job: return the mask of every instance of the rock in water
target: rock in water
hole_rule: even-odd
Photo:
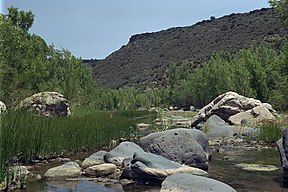
[[[63,165],[48,169],[44,175],[45,178],[51,180],[49,179],[54,180],[70,178],[76,178],[81,176],[81,169],[79,165],[77,163],[73,162],[69,162],[64,164]]]
[[[107,152],[102,150],[99,151],[93,154],[87,158],[83,161],[81,166],[83,167],[81,168],[85,168],[84,169],[95,165],[99,165],[104,163],[104,154],[105,156]]]
[[[177,173],[170,176],[169,176],[163,181],[161,191],[159,192],[236,192],[236,190],[226,184],[216,180],[204,177],[189,174]]]
[[[70,115],[70,111],[68,101],[66,100],[62,94],[55,92],[42,92],[33,95],[21,101],[17,108],[20,109],[26,109],[37,113],[41,115],[48,116],[66,116]]]
[[[203,132],[195,129],[186,129],[180,128],[178,129],[174,129],[156,133],[152,133],[144,137],[140,138],[140,145],[145,151],[162,156],[173,161],[183,164],[199,168],[206,170],[208,169],[208,160],[211,154],[209,145],[207,137]]]
[[[235,135],[235,130],[236,128],[237,127],[226,124],[225,121],[216,115],[212,115],[212,116],[208,118],[201,130],[204,129],[203,131],[205,132],[208,138],[214,138],[233,137],[234,133]]]
[[[115,165],[111,163],[103,163],[105,164],[97,165],[96,165],[89,167],[86,169],[84,171],[87,176],[98,177],[103,177],[114,174],[116,173],[117,169],[116,165]]]
[[[112,163],[118,166],[122,166],[123,160],[126,158],[132,158],[134,153],[137,152],[144,152],[142,148],[136,144],[132,142],[122,142],[116,147],[112,150],[104,155],[104,159],[105,163]]]
[[[283,181],[284,179],[285,183],[288,183],[288,127],[287,127],[284,132],[284,133],[283,137],[276,142],[280,156],[282,166],[283,170]]]
[[[170,160],[164,157],[155,154],[143,152],[136,152],[134,155],[133,159],[131,162],[131,164],[126,167],[125,168],[121,176],[121,178],[128,179],[135,179],[141,181],[145,181],[160,182],[162,181],[168,176],[175,173],[188,173],[198,175],[207,175],[207,172],[200,169],[179,164],[179,163]]]

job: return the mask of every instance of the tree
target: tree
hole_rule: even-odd
[[[22,11],[24,10],[18,11],[18,8],[12,6],[8,8],[8,12],[7,17],[10,22],[15,26],[17,26],[26,31],[28,31],[28,29],[32,27],[34,20],[34,15],[30,10],[28,11]]]
[[[286,27],[288,27],[288,0],[269,0],[270,5],[275,8],[276,8],[277,11],[280,18],[283,22]]]

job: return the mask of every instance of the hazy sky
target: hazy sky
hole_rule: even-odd
[[[8,7],[12,5],[17,7],[22,10],[31,10],[35,15],[35,19],[34,24],[30,31],[39,35],[49,44],[54,44],[56,48],[65,48],[72,52],[75,56],[89,59],[92,58],[104,58],[113,52],[117,50],[123,45],[127,44],[131,35],[141,33],[158,31],[173,27],[184,26],[188,26],[213,16],[217,18],[232,13],[247,12],[265,7],[269,7],[268,0],[1,0],[0,11],[5,14]]]

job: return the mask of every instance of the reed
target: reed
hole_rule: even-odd
[[[270,143],[274,143],[278,140],[283,136],[284,128],[287,124],[283,122],[278,120],[279,121],[265,121],[261,123],[256,126],[259,130],[257,136],[258,140]]]
[[[47,117],[37,116],[29,112],[19,111],[11,111],[6,114],[2,115],[2,119],[0,131],[1,136],[0,149],[0,163],[2,167],[0,167],[0,173],[3,179],[3,172],[5,165],[13,163],[16,161],[26,162],[32,159],[34,155],[39,155],[43,156],[71,152],[101,148],[108,145],[111,140],[122,138],[130,138],[136,131],[136,117],[147,115],[147,112],[119,111],[99,111],[91,109],[86,109],[82,108],[73,113],[70,117]]]

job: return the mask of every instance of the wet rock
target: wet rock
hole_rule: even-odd
[[[180,128],[178,129],[174,129],[150,134],[144,137],[140,138],[140,145],[145,151],[162,156],[173,161],[183,164],[200,168],[207,170],[208,168],[208,160],[211,154],[209,145],[208,140],[205,134],[199,130],[193,129],[186,129]]]
[[[266,172],[270,171],[274,171],[278,169],[276,166],[272,165],[255,164],[242,163],[238,164],[235,165],[235,166],[240,168],[244,170],[251,171],[266,171]]]
[[[186,191],[193,192],[225,192],[236,192],[236,190],[226,184],[216,180],[204,177],[188,174],[178,173],[167,177],[163,182],[162,185],[160,192],[188,192]]]
[[[63,95],[59,93],[55,92],[42,92],[33,95],[21,101],[20,104],[16,107],[19,109],[26,109],[37,113],[41,115],[48,116],[66,116],[70,115],[69,105],[67,99],[65,99]]]
[[[236,131],[236,128],[237,127],[226,124],[225,121],[216,115],[211,115],[213,116],[209,117],[202,128],[202,129],[206,134],[208,138],[214,138],[212,139],[228,137],[233,137]]]
[[[104,163],[104,154],[105,156],[107,152],[102,150],[99,151],[93,154],[84,160],[81,165],[84,169],[95,165],[99,165]]]
[[[276,142],[279,154],[280,154],[280,158],[283,170],[283,178],[288,184],[288,127],[286,127],[284,131],[283,137]]]
[[[175,173],[188,173],[198,175],[207,175],[207,172],[200,169],[179,164],[164,157],[150,153],[142,152],[138,152],[140,153],[135,153],[130,165],[125,168],[120,178],[123,179],[133,179],[143,181],[148,181],[157,182],[162,181],[168,176]]]
[[[258,106],[261,106],[267,109],[271,112],[276,112],[272,108],[270,104],[265,103],[265,104],[261,103],[261,101],[251,98],[245,97],[234,92],[227,92],[217,97],[210,103],[201,109],[194,117],[191,124],[191,127],[193,127],[200,123],[200,122],[205,121],[211,116],[213,115],[217,115],[218,116],[226,122],[227,122],[229,117],[245,111],[250,110]]]
[[[132,158],[134,153],[137,152],[143,152],[143,149],[135,143],[129,142],[126,141],[121,143],[116,147],[112,150],[104,155],[104,162],[107,163],[112,163],[116,165],[117,166],[122,166],[123,160],[126,158]]]
[[[73,162],[69,162],[64,164],[63,165],[48,169],[44,175],[45,178],[48,179],[59,179],[72,178],[76,178],[81,176],[81,170],[80,166],[77,163]]]
[[[84,170],[86,176],[95,177],[103,177],[114,174],[116,173],[117,169],[116,165],[115,165],[111,163],[103,163],[105,164],[91,166]]]
[[[0,114],[5,113],[7,112],[7,108],[5,104],[3,103],[5,102],[0,101]]]

